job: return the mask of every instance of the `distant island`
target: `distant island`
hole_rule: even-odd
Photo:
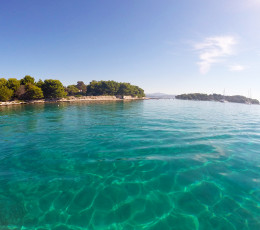
[[[238,103],[251,104],[259,104],[259,102],[257,99],[253,99],[238,95],[230,96],[226,96],[219,94],[213,94],[207,95],[209,94],[196,93],[193,93],[189,94],[183,94],[175,96],[176,99],[189,100],[205,101],[209,101],[228,102]]]
[[[175,97],[175,95],[160,93],[149,93],[151,94],[146,94],[146,98],[147,97],[151,99],[174,99]]]
[[[80,100],[101,99],[131,99],[139,99],[145,97],[144,90],[137,86],[133,85],[129,83],[124,83],[113,81],[91,81],[87,86],[83,81],[79,81],[74,85],[63,86],[63,84],[58,80],[48,79],[44,81],[40,80],[36,82],[34,78],[28,75],[25,76],[25,77],[19,80],[15,78],[9,78],[8,80],[4,78],[0,78],[0,102],[7,102],[5,103],[0,103],[0,104],[7,104],[13,102],[21,103],[25,102],[34,101],[51,101],[55,100],[64,101],[75,101],[78,97]]]

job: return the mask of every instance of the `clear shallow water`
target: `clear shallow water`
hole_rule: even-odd
[[[208,230],[212,229],[231,230],[260,229],[260,106],[206,102],[194,102],[175,100],[151,100],[149,101],[118,102],[87,104],[50,104],[29,106],[0,107],[0,229],[52,229],[56,230],[77,229],[145,229]]]

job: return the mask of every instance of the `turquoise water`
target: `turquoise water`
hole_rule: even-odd
[[[198,102],[175,100],[149,100],[145,101],[98,103],[29,105],[8,107],[0,107],[0,229],[49,229],[53,230],[80,229],[145,229],[208,230],[212,229],[227,230],[260,230],[260,106],[210,102]]]

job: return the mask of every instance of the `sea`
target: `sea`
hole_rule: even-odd
[[[57,103],[10,106],[0,107],[0,229],[72,230],[95,229],[116,229],[182,230],[260,230],[260,106],[230,103],[173,100],[157,100]]]

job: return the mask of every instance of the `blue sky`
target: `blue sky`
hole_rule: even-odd
[[[39,79],[53,78],[61,80],[65,85],[75,84],[77,80],[82,80],[87,83],[93,80],[114,80],[122,82],[130,82],[143,88],[146,93],[159,92],[176,94],[194,92],[213,93],[223,93],[223,89],[229,95],[239,94],[247,96],[250,89],[252,97],[260,99],[260,0],[160,0],[102,0],[37,0],[0,0],[0,77],[9,78],[13,77],[20,78],[27,74]]]

